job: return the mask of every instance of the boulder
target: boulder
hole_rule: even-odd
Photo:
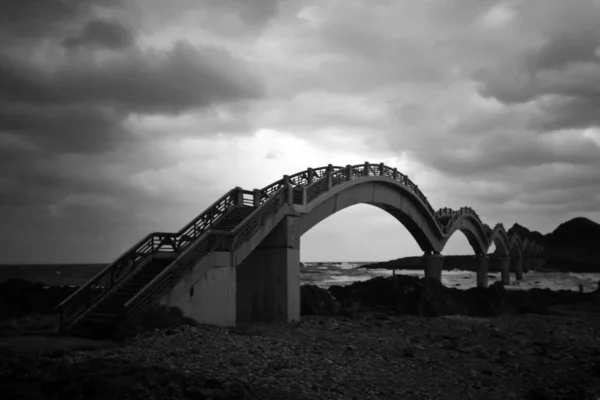
[[[353,308],[357,305],[369,308],[377,308],[384,307],[401,314],[408,314],[426,316],[459,315],[466,315],[484,317],[496,316],[502,314],[525,313],[547,313],[552,305],[578,303],[593,296],[565,290],[555,291],[547,289],[531,289],[527,291],[507,291],[501,281],[496,281],[487,288],[474,288],[466,290],[445,287],[441,282],[431,278],[421,278],[399,275],[390,278],[377,277],[366,281],[352,283],[347,286],[331,286],[328,291],[336,298],[344,309]]]
[[[336,314],[339,310],[339,304],[335,297],[327,290],[314,285],[302,285],[300,290],[301,304],[301,315],[320,314]]]
[[[45,287],[42,283],[34,283],[21,279],[8,279],[0,284],[0,320],[12,318],[16,318],[32,314],[48,314],[53,312],[53,308],[77,289],[77,288],[65,286]]]
[[[433,278],[423,278],[420,282],[418,289],[420,293],[419,304],[419,315],[432,317],[439,316],[460,314],[460,305],[455,302],[450,289],[445,287],[441,282]]]

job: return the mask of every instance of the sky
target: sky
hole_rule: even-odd
[[[546,234],[576,215],[600,220],[600,0],[376,0],[2,0],[0,22],[0,263],[110,262],[151,231],[176,231],[234,186],[255,189],[310,167],[383,162],[408,175],[423,191],[434,208],[472,206],[489,226],[501,221],[507,229],[515,222]],[[331,216],[301,237],[302,261],[382,260],[423,254],[406,229],[390,215],[370,205],[357,205]],[[443,254],[473,254],[465,237],[458,232],[449,242]]]

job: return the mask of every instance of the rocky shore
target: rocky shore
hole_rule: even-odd
[[[496,284],[485,290],[474,289],[467,291],[444,287],[439,282],[411,277],[381,278],[326,290],[311,286],[302,286],[302,321],[284,324],[257,324],[223,328],[194,324],[173,314],[168,322],[164,317],[147,317],[143,329],[133,329],[124,341],[96,349],[67,351],[27,358],[15,353],[0,356],[0,391],[10,399],[56,399],[69,398],[104,399],[505,399],[597,399],[600,395],[600,295],[545,291],[511,292]]]

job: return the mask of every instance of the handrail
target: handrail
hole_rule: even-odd
[[[240,243],[240,239],[251,237],[264,223],[264,222],[268,216],[276,214],[280,209],[283,204],[285,204],[287,195],[288,187],[282,187],[270,197],[234,228],[232,229],[233,241],[231,247],[234,251]]]
[[[280,209],[280,205],[284,203],[287,187],[282,186],[248,216],[243,220],[230,232],[210,230],[203,235],[197,242],[198,246],[208,240],[211,235],[221,235],[232,239],[230,250],[235,249],[240,237],[246,237],[253,234],[256,230],[258,225],[257,221],[266,219],[268,215],[275,213]],[[143,307],[143,302],[147,299],[155,297],[155,295],[168,286],[168,281],[176,280],[175,276],[181,275],[186,268],[181,266],[186,264],[181,262],[196,245],[191,245],[177,259],[155,277],[132,298],[125,305],[128,315],[135,313],[139,308]],[[248,194],[253,194],[253,192],[247,191],[243,191]],[[264,192],[268,192],[268,187]]]
[[[139,308],[143,307],[144,300],[151,298],[157,293],[164,288],[169,281],[173,280],[173,275],[179,275],[185,271],[189,265],[191,257],[190,255],[199,256],[193,253],[208,253],[212,246],[206,246],[202,247],[203,244],[207,244],[209,240],[218,237],[232,237],[231,233],[227,231],[213,230],[209,230],[196,240],[194,244],[188,246],[168,267],[164,269],[147,284],[134,295],[131,299],[126,302],[124,306],[128,315],[132,314]]]
[[[147,235],[115,260],[58,305],[56,309],[60,314],[61,330],[65,323],[71,322],[88,309],[99,300],[118,283],[131,274],[140,259],[159,250],[167,239],[171,242],[173,252],[178,252],[189,244],[205,231],[212,228],[212,224],[226,212],[231,206],[235,205],[238,200],[236,196],[242,188],[236,187],[229,191],[182,228],[176,233],[155,232]],[[92,293],[93,286],[103,288],[100,292]],[[160,245],[155,246],[155,237]],[[82,299],[76,304],[76,299]],[[65,318],[70,317],[70,322]],[[187,242],[185,245],[183,238]],[[69,313],[70,308],[73,312]]]

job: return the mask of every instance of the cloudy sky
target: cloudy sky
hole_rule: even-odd
[[[569,218],[582,215],[600,222],[600,0],[420,0],[44,0],[2,0],[0,18],[0,263],[59,262],[109,262],[150,231],[176,231],[232,187],[261,188],[283,176],[313,166],[384,162],[411,176],[436,208],[471,205],[489,225],[502,221],[507,228],[516,222],[545,234]],[[421,253],[404,227],[380,209],[364,205],[347,209],[326,220],[302,237],[302,260],[382,260]],[[457,233],[448,244],[446,254],[471,253],[465,237]]]

